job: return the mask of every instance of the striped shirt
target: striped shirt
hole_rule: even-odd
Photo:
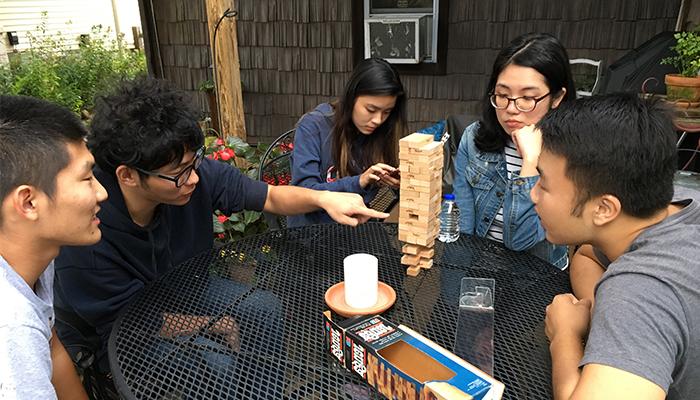
[[[514,143],[509,139],[503,151],[506,163],[508,181],[510,180],[515,176],[515,172],[518,172],[522,166],[522,158],[516,148]],[[486,235],[487,238],[503,243],[503,206],[501,206],[490,227]]]

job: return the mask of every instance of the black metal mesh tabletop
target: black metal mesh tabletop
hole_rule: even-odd
[[[464,276],[494,278],[496,283],[495,300],[494,375],[506,385],[505,399],[551,399],[549,351],[543,327],[544,309],[555,294],[569,291],[568,274],[530,255],[510,251],[491,241],[465,236],[450,245],[437,242],[433,268],[415,277],[406,276],[406,267],[400,265],[401,249],[395,224],[370,223],[356,228],[334,225],[315,226],[277,231],[248,238],[193,258],[145,288],[130,304],[115,324],[109,342],[109,356],[116,386],[124,399],[330,399],[357,400],[378,398],[371,388],[336,364],[324,351],[322,313],[326,308],[323,295],[329,287],[343,280],[343,258],[359,251],[372,254],[379,259],[379,279],[396,289],[395,305],[383,314],[390,321],[410,327],[449,350],[453,349],[457,324],[460,281]]]

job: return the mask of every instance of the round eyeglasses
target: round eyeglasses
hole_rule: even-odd
[[[513,98],[504,95],[492,93],[489,97],[490,102],[493,107],[497,109],[505,109],[509,106],[510,102],[514,103],[516,109],[522,112],[529,112],[535,109],[538,103],[545,98],[550,95],[551,92],[539,97],[524,96]]]
[[[205,150],[204,145],[196,151],[191,164],[186,167],[181,171],[177,174],[173,176],[166,175],[151,171],[147,171],[137,167],[132,167],[140,172],[150,176],[154,176],[159,178],[173,182],[178,188],[183,186],[189,179],[193,170],[197,170],[203,161]]]

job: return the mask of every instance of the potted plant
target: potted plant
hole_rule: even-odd
[[[674,56],[665,58],[660,62],[663,64],[670,64],[674,66],[678,69],[679,74],[665,74],[665,81],[667,88],[667,96],[668,100],[673,101],[684,100],[682,101],[696,102],[700,101],[700,78],[698,75],[700,68],[700,31],[697,30],[689,32],[680,32],[675,34],[676,44],[670,48],[677,54]]]

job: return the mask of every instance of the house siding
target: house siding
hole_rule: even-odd
[[[477,116],[493,60],[500,49],[516,36],[528,32],[549,32],[561,39],[571,58],[605,59],[608,64],[660,32],[674,29],[681,0],[568,0],[564,1],[538,0],[521,1],[503,0],[450,0],[446,75],[403,75],[402,80],[409,96],[408,109],[409,127],[412,131],[455,113]],[[339,96],[352,70],[352,5],[350,0],[238,0],[238,41],[246,127],[249,143],[268,142],[294,125],[298,118],[317,104]],[[166,78],[194,93],[199,107],[206,113],[206,103],[196,87],[211,76],[204,0],[153,0]]]
[[[29,33],[39,37],[44,36],[61,37],[67,45],[75,47],[81,34],[90,34],[92,26],[101,25],[115,32],[115,23],[110,0],[0,0],[0,32],[3,36],[0,46],[5,45],[7,52],[21,51],[29,48]],[[125,35],[127,42],[133,45],[131,26],[140,26],[140,19],[137,0],[119,0],[117,10],[120,22],[120,29]],[[6,41],[6,32],[17,32],[19,44],[11,47]],[[37,31],[37,27],[42,23],[42,15],[46,11],[46,32],[43,34]]]

